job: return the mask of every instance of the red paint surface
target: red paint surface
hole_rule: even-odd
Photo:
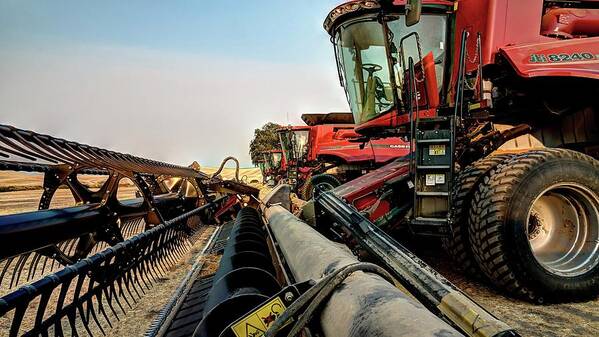
[[[555,76],[568,77],[581,77],[586,78],[599,79],[599,37],[591,38],[563,40],[556,40],[549,42],[508,47],[502,48],[501,52],[514,68],[518,74],[523,77]],[[557,55],[563,54],[570,55],[574,53],[580,54],[585,53],[593,54],[593,59],[589,60],[580,60],[565,62],[557,62],[537,63],[531,62],[531,55]]]

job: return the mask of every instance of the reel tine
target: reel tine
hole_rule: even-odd
[[[133,271],[132,267],[131,269],[127,270],[123,276],[123,283],[125,287],[125,289],[128,293],[134,303],[136,303],[138,298],[140,298],[139,295],[135,289],[132,278]],[[138,297],[136,299],[136,296],[132,293],[131,289],[132,287],[135,291]]]
[[[83,306],[84,301],[80,301],[81,293],[82,288],[83,290],[83,285],[86,279],[88,279],[87,275],[83,273],[80,273],[77,278],[77,280],[73,294],[73,301],[72,303],[76,306],[73,310],[73,314],[75,317],[78,311],[80,316],[84,327],[89,336],[93,336],[93,335],[89,327],[89,314],[87,317],[84,313]]]
[[[45,274],[46,266],[49,258],[46,256],[44,256],[44,260],[41,273],[44,274]]]
[[[93,295],[89,300],[88,309],[88,314],[90,314],[96,325],[101,332],[103,336],[106,336],[106,333],[103,327],[98,318],[96,311],[94,307],[93,299]],[[110,325],[110,323],[108,320],[108,324]]]
[[[25,253],[27,254],[22,254],[20,255],[14,270],[11,280],[10,286],[11,288],[19,284],[20,276],[21,278],[21,273],[24,267],[27,260],[31,253]]]
[[[98,310],[102,315],[108,324],[111,329],[113,328],[111,321],[108,316],[104,308],[104,306],[102,302],[103,297],[102,294],[107,290],[103,289],[97,289],[100,291],[95,292]],[[115,314],[117,321],[119,320],[118,316]]]
[[[120,300],[119,300],[121,291],[117,292],[118,280],[116,279],[114,280],[113,280],[109,286],[109,292],[111,296],[111,300],[114,299],[123,314],[126,314],[126,312]]]
[[[97,301],[96,297],[98,288],[94,288],[94,284],[95,282],[93,277],[88,277],[88,284],[86,293],[85,293],[88,297],[87,301],[81,303],[86,303],[86,313],[89,321],[89,316],[91,316],[95,323],[98,328],[105,337],[106,333],[100,321],[96,312],[96,307],[94,303],[94,299]],[[99,312],[99,305],[98,310]]]
[[[5,278],[5,276],[11,264],[14,259],[14,257],[9,257],[11,258],[6,259],[2,271],[0,275],[0,285],[1,285]]]
[[[67,317],[69,324],[71,328],[71,337],[79,337],[79,335],[76,326],[76,309],[74,308],[70,309],[69,309],[67,313]]]
[[[123,288],[123,281],[121,277],[120,277],[115,280],[118,287],[118,294],[115,294],[115,298],[117,298],[122,297],[125,302],[130,309],[132,309],[133,308],[129,301]],[[125,312],[121,306],[121,311],[122,309],[124,314]]]
[[[62,320],[59,314],[63,308],[67,293],[70,287],[71,281],[72,283],[72,278],[62,279],[59,295],[56,304],[55,313],[57,318],[55,322],[54,329],[56,337],[60,337],[64,336],[62,324]]]
[[[68,256],[72,256],[74,255],[73,248],[75,247],[79,240],[77,237],[76,239],[72,239],[65,245],[66,249],[63,252]]]
[[[37,269],[38,266],[41,259],[42,255],[36,252],[35,254],[34,252],[34,257],[32,260],[31,265],[29,269],[27,277],[27,281],[28,281],[32,280],[35,276]]]
[[[120,318],[117,313],[112,304],[111,291],[111,286],[109,285],[106,287],[102,288],[102,290],[98,294],[103,293],[103,297],[112,313],[119,322]],[[102,310],[102,311],[106,312],[103,310]]]
[[[36,314],[35,320],[34,323],[34,329],[42,329],[42,325],[44,316],[52,291],[45,291],[40,298],[40,300]],[[44,331],[48,331],[45,328]]]
[[[12,319],[12,323],[9,332],[9,337],[17,337],[20,329],[21,323],[25,314],[27,308],[27,304],[19,304],[15,309],[14,314]]]
[[[86,317],[84,308],[83,307],[83,303],[85,302],[81,302],[76,305],[76,307],[84,327],[88,335],[93,337],[93,334],[89,326],[90,320],[89,321],[90,316]]]

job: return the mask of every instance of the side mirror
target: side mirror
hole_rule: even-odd
[[[406,9],[406,26],[411,26],[417,24],[420,20],[421,13],[422,7],[422,1],[420,0],[408,0],[406,4],[405,11]]]

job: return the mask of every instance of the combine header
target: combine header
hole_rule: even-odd
[[[217,224],[230,220],[244,203],[251,202],[250,196],[256,197],[259,191],[236,180],[225,181],[188,168],[146,159],[1,125],[0,138],[0,170],[43,173],[43,190],[37,211],[0,216],[0,253],[1,265],[0,283],[3,292],[0,304],[4,332],[8,336],[30,335],[34,336],[63,335],[63,322],[74,336],[80,328],[90,333],[92,324],[102,332],[111,315],[118,317],[117,311],[125,312],[124,306],[129,306],[150,289],[150,285],[186,252],[195,238],[194,234],[208,224]],[[59,189],[70,191],[76,203],[73,207],[50,208]],[[137,197],[124,198],[119,195],[123,186],[120,182],[129,178],[137,189]],[[92,189],[82,183],[84,177],[90,175],[104,177],[102,185],[97,189]],[[9,316],[10,324],[3,324]]]

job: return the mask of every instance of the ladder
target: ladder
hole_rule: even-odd
[[[414,183],[414,200],[413,215],[410,222],[410,228],[416,234],[434,236],[444,236],[447,230],[453,175],[454,120],[452,116],[421,119],[417,118],[414,128],[414,140],[415,146],[413,155],[412,168]]]

